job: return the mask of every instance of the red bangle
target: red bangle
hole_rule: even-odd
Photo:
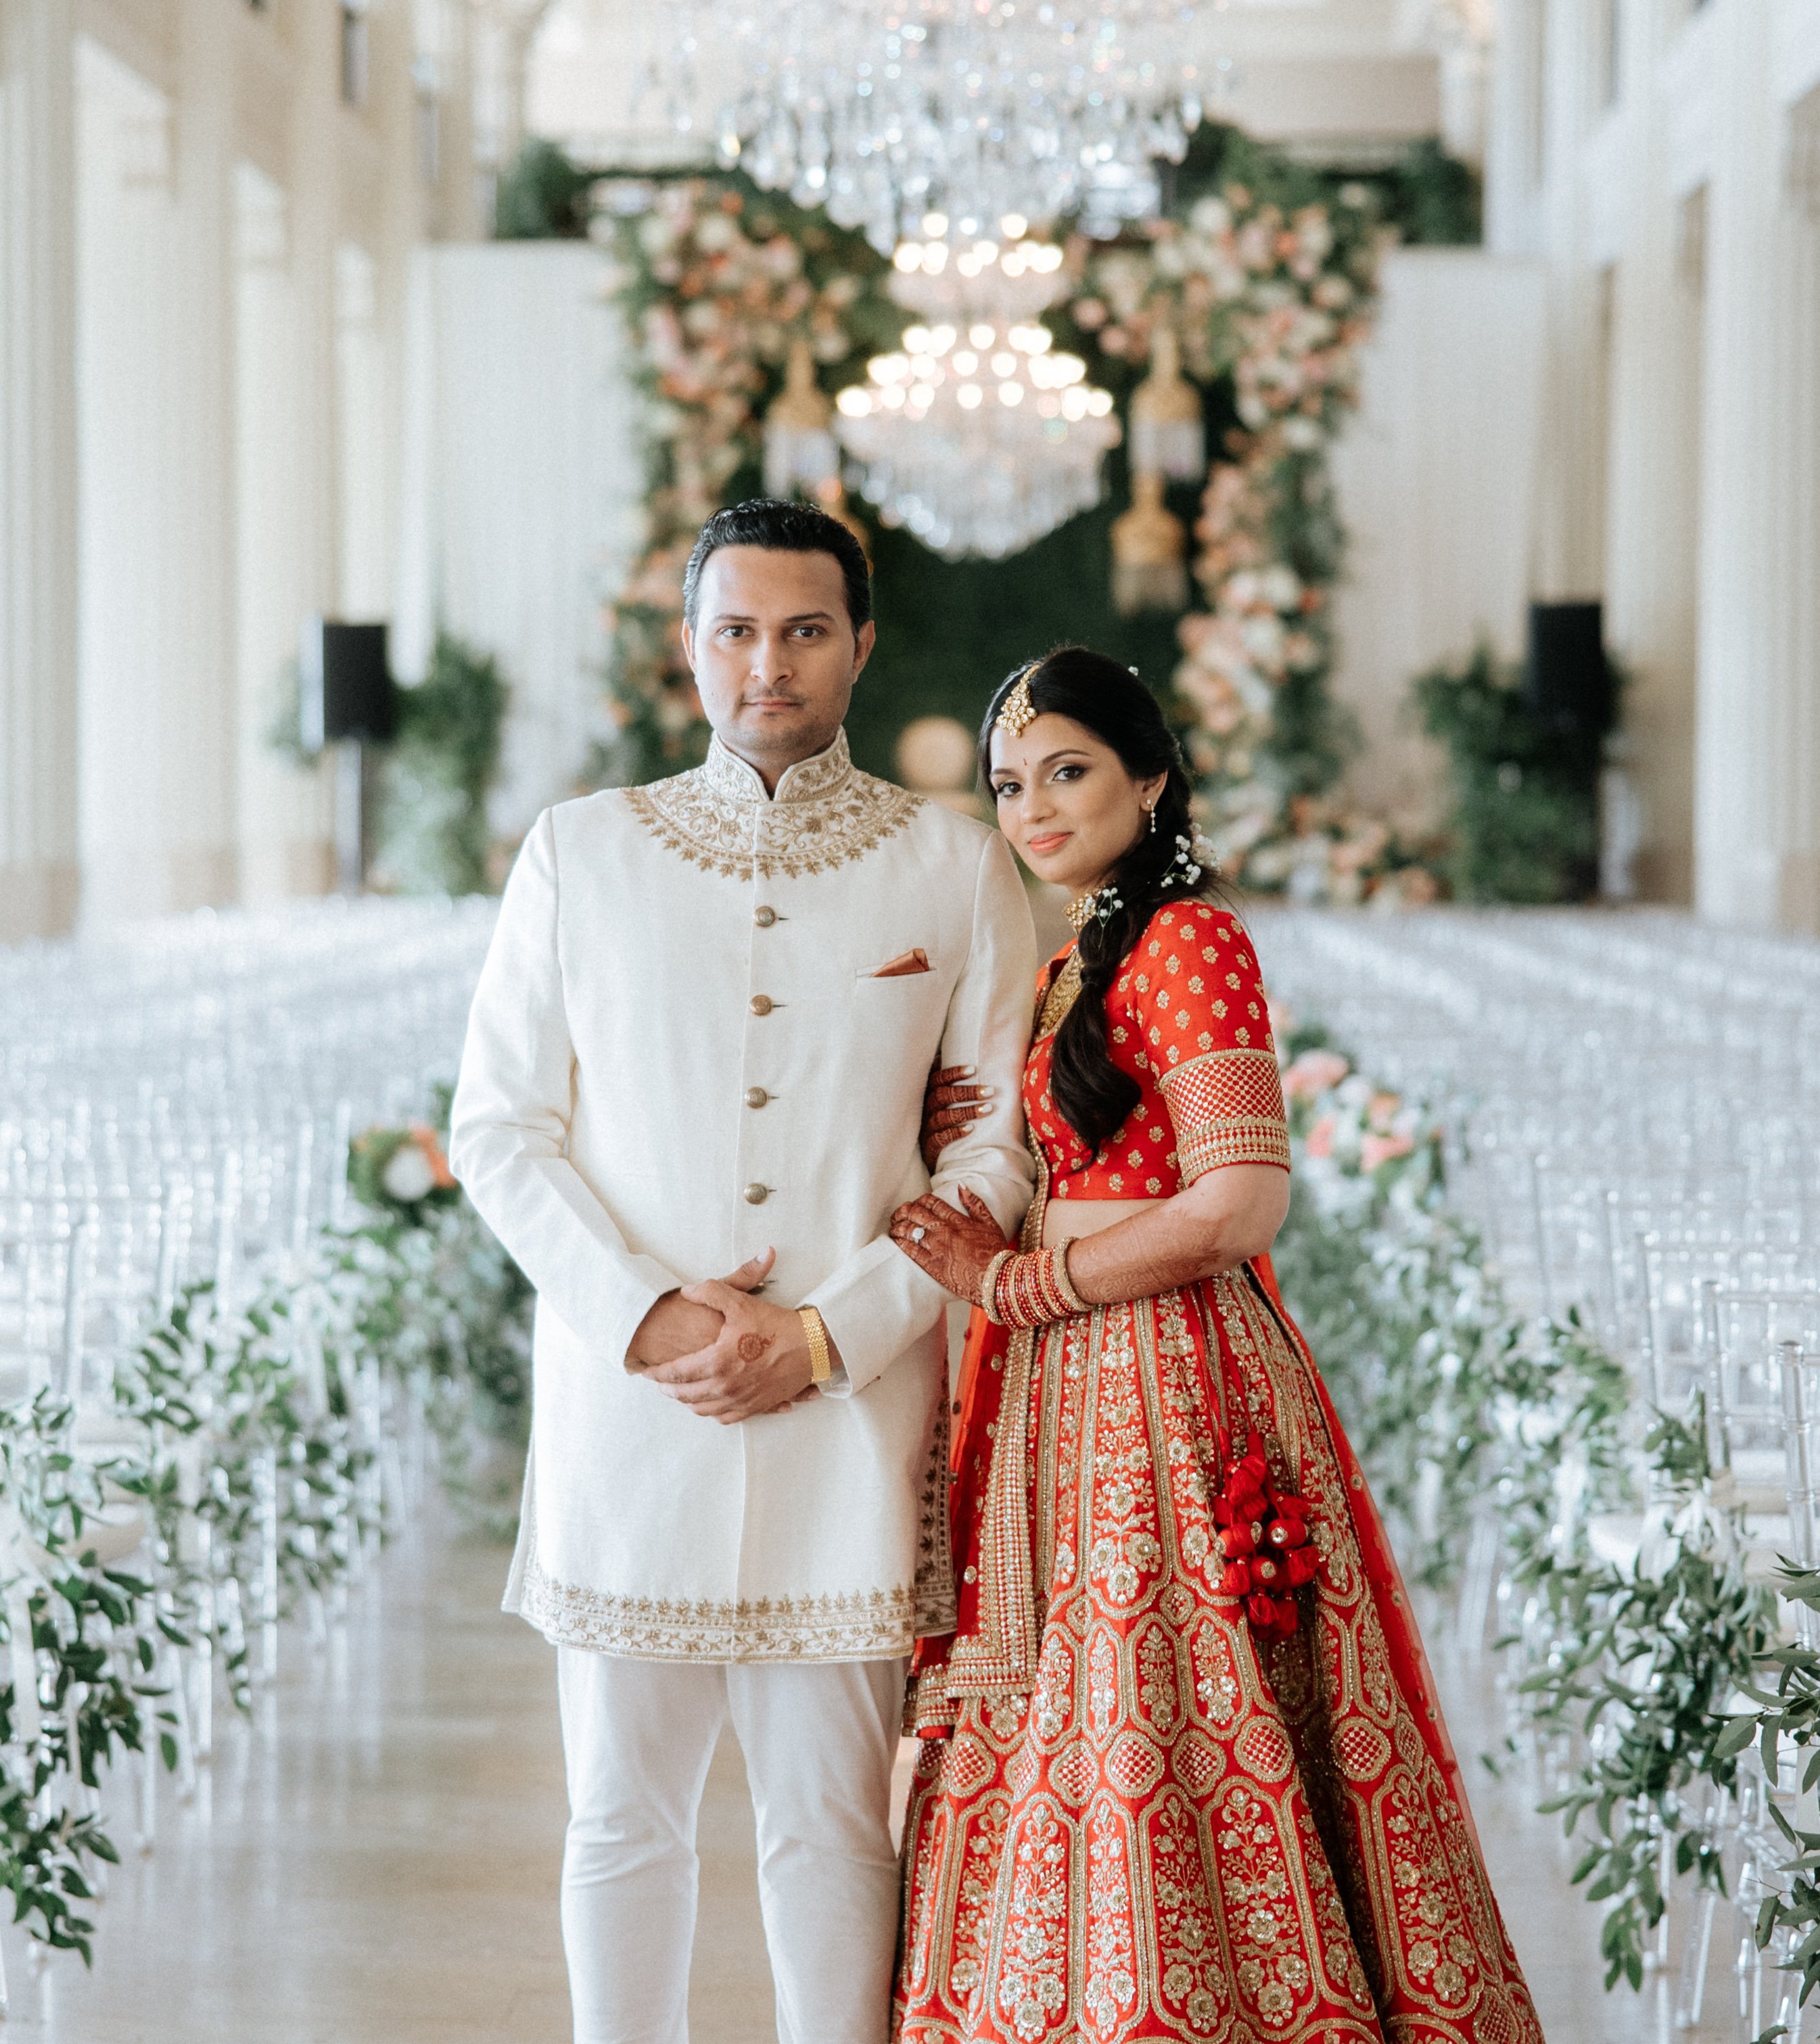
[[[1045,1325],[1091,1311],[1079,1297],[1066,1276],[1065,1248],[1006,1255],[991,1276],[990,1303],[985,1306],[989,1318],[997,1324],[1025,1329]]]

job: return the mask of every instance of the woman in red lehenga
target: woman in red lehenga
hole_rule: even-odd
[[[1078,937],[1043,973],[1024,1096],[1039,1189],[1015,1254],[977,1202],[962,1216],[931,1195],[899,1210],[893,1238],[953,1292],[975,1298],[952,1465],[959,1628],[920,1644],[909,1712],[921,1742],[905,1835],[905,1903],[892,2034],[905,2044],[1109,2044],[1121,2039],[1222,2040],[1222,2044],[1541,2044],[1537,2017],[1495,1906],[1407,1600],[1356,1462],[1274,1283],[1266,1253],[1287,1209],[1288,1151],[1276,1066],[1255,954],[1238,919],[1206,894],[1179,754],[1150,693],[1114,661],[1068,647],[1012,677],[987,713],[985,763],[1005,832],[1039,876],[1071,888]],[[937,1128],[979,1111],[963,1097]]]

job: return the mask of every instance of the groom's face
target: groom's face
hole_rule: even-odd
[[[734,546],[718,549],[702,566],[694,624],[684,625],[683,638],[706,715],[725,745],[755,765],[773,771],[816,753],[831,742],[844,719],[854,684],[872,650],[875,633],[870,621],[856,632],[849,619],[841,566],[831,554]]]

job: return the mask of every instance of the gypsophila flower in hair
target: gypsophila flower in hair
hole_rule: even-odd
[[[1125,905],[1117,891],[1116,883],[1108,883],[1105,887],[1077,897],[1069,903],[1067,912],[1072,926],[1079,933],[1090,920],[1096,920],[1104,925]]]
[[[1188,887],[1194,886],[1202,876],[1202,868],[1196,861],[1196,847],[1189,836],[1178,836],[1175,840],[1177,848],[1170,869],[1163,878],[1160,885],[1165,889],[1178,884]],[[1178,866],[1183,870],[1179,874],[1175,870]]]

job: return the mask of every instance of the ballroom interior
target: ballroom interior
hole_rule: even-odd
[[[689,536],[737,495],[810,498],[858,532],[876,571],[881,647],[849,723],[860,765],[983,820],[972,741],[1010,662],[1091,636],[1164,696],[1269,990],[1299,1185],[1278,1270],[1378,1494],[1428,1643],[1493,1881],[1550,2044],[1710,2044],[1818,2034],[1814,1782],[1820,1706],[1820,0],[1086,0],[1042,10],[923,0],[0,0],[0,1603],[2,2037],[118,2044],[555,2044],[571,2034],[556,1896],[566,1804],[550,1647],[500,1604],[529,1423],[529,1288],[446,1173],[447,1093],[505,874],[548,805],[694,765],[707,733],[675,633]],[[709,1777],[689,2035],[702,2044],[776,2035],[742,1760],[729,1736]],[[1088,25],[1102,58],[1048,52],[1050,15]],[[1012,50],[1030,86],[978,111]],[[1062,901],[1032,886],[1039,932],[1064,943]]]

